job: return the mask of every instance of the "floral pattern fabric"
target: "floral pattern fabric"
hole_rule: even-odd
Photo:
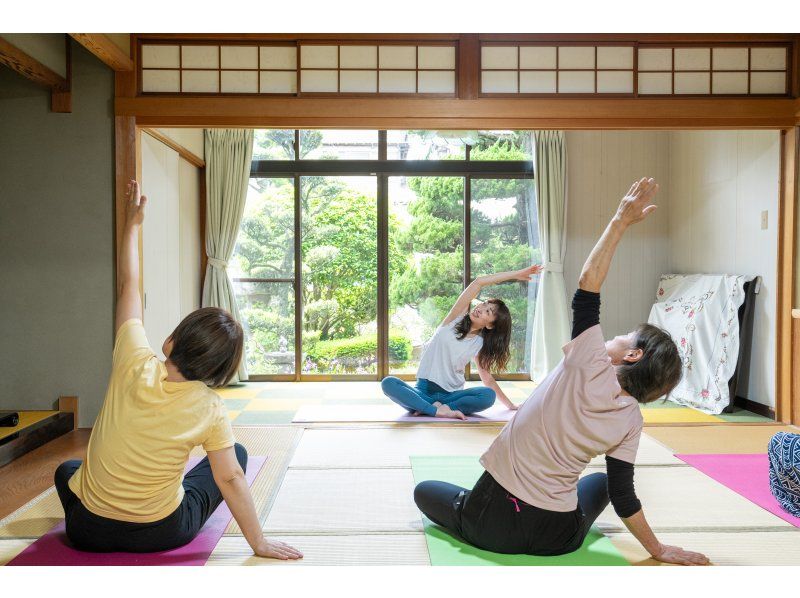
[[[680,383],[668,397],[671,401],[692,407],[710,414],[720,414],[730,401],[728,383],[736,368],[739,351],[739,333],[738,310],[745,300],[744,285],[750,277],[739,275],[669,275],[661,276],[656,301],[651,310],[648,322],[668,331],[676,342],[683,365],[683,375]]]

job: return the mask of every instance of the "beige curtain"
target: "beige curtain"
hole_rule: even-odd
[[[232,285],[226,270],[228,262],[233,253],[246,199],[251,163],[254,134],[252,130],[222,129],[205,130],[206,184],[206,233],[205,244],[208,261],[202,295],[202,306],[220,307],[228,311],[241,322]],[[246,361],[243,357],[238,374],[238,380],[247,380]]]
[[[539,236],[542,259],[545,269],[539,281],[533,325],[533,342],[530,372],[533,380],[541,381],[547,374],[563,357],[562,346],[569,341],[569,317],[563,269],[565,251],[566,223],[566,145],[563,131],[535,131],[533,135],[534,171],[536,189]]]

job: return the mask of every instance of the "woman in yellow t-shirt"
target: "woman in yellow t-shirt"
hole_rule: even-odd
[[[142,306],[139,290],[138,238],[147,199],[140,195],[138,183],[131,180],[121,247],[112,370],[104,402],[92,431],[85,461],[68,461],[59,466],[55,474],[55,485],[65,512],[67,535],[76,548],[96,552],[152,552],[172,549],[190,542],[224,499],[256,556],[284,559],[302,558],[302,553],[284,543],[264,537],[244,474],[247,463],[247,451],[235,441],[221,398],[209,388],[227,385],[237,371],[243,352],[243,328],[225,310],[205,307],[188,315],[162,345],[167,362],[160,362],[150,347],[142,323]],[[201,444],[208,456],[184,476],[184,469],[191,450]]]

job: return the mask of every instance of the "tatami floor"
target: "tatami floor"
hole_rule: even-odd
[[[306,557],[287,566],[320,565],[438,565],[412,497],[414,481],[411,458],[426,457],[477,459],[500,431],[501,424],[401,424],[379,423],[343,424],[290,424],[291,416],[302,404],[369,404],[382,400],[377,383],[254,383],[223,391],[237,438],[251,454],[269,457],[253,483],[252,490],[262,525],[269,534],[299,547]],[[779,430],[800,431],[794,428],[772,424],[738,425],[722,420],[674,422],[668,426],[652,423],[646,427],[637,459],[636,487],[650,523],[662,541],[706,553],[716,565],[767,565],[800,563],[800,529],[762,508],[679,459],[674,454],[722,453],[733,454],[764,453],[770,437]],[[52,486],[0,522],[0,563],[6,563],[60,521],[64,516]],[[255,558],[235,522],[231,523],[207,561],[207,565],[283,565],[287,563]],[[654,565],[610,507],[599,518],[598,527],[628,564]],[[526,383],[503,382],[506,392],[516,402],[527,397]],[[255,425],[245,416],[252,413],[255,418],[267,413],[281,420]],[[646,408],[645,414],[676,412],[682,409],[667,406]],[[595,460],[586,473],[602,469],[603,459]]]
[[[233,425],[244,426],[291,423],[298,409],[305,406],[328,405],[385,405],[389,400],[383,395],[378,382],[338,382],[272,382],[246,383],[224,389],[220,393],[224,399]],[[657,401],[643,408],[645,423],[660,424],[741,422],[746,423],[770,423],[770,419],[739,408],[732,414],[710,415],[669,402]],[[522,403],[536,386],[532,381],[500,381],[500,386],[514,403]],[[468,382],[466,386],[479,386],[480,382]]]

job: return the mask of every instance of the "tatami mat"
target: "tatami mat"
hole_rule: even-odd
[[[54,486],[47,490],[0,521],[0,538],[37,538],[43,535],[64,518],[64,512]]]
[[[659,533],[658,538],[662,543],[705,554],[714,565],[743,566],[794,565],[800,564],[800,530],[794,529],[764,532],[746,532],[738,531],[734,533],[718,532],[672,533]],[[659,565],[664,564],[653,559],[629,532],[607,534],[612,542],[632,565]]]
[[[28,539],[0,539],[0,566],[5,565],[35,541],[32,537]],[[423,537],[423,544],[424,542],[424,535]]]
[[[298,534],[321,533],[371,533],[423,531],[420,515],[413,500],[414,480],[410,469],[351,469],[305,470],[289,469],[264,526],[265,532],[270,535],[285,533]]]
[[[345,565],[365,566],[430,565],[425,537],[423,533],[407,534],[353,535],[272,536],[272,538],[286,542],[303,552],[304,558],[294,561],[257,558],[243,537],[227,537],[222,539],[207,562],[207,566],[222,565],[269,566],[280,565],[326,565],[330,566]]]
[[[251,492],[261,525],[263,525],[276,496],[282,480],[296,447],[302,436],[303,432],[301,428],[286,426],[274,427],[234,427],[234,434],[236,438],[247,450],[250,455],[263,455],[267,457],[266,462],[251,486]],[[241,530],[237,522],[233,519],[225,531],[225,535],[241,535]]]
[[[500,431],[499,427],[480,426],[462,427],[447,429],[428,427],[375,428],[369,429],[350,428],[346,429],[314,429],[306,431],[291,462],[291,467],[335,468],[380,467],[410,467],[409,456],[415,454],[480,455],[487,449]]]
[[[400,428],[378,428],[312,429],[305,432],[290,463],[292,468],[346,468],[369,467],[410,467],[409,455],[481,456],[500,432],[500,428],[484,426],[445,428],[441,426],[431,427],[415,427]],[[659,443],[643,433],[640,443],[636,463],[640,465],[686,465]],[[604,456],[600,456],[593,460],[590,466],[605,466]]]
[[[755,531],[765,528],[787,528],[791,525],[691,467],[654,467],[637,469],[635,475],[635,486],[637,495],[641,501],[646,520],[657,531],[705,531],[716,528],[747,530]],[[625,527],[610,504],[596,521],[602,531],[626,531]]]
[[[677,454],[762,453],[766,453],[769,440],[775,434],[780,431],[792,433],[800,433],[800,429],[792,426],[772,425],[756,426],[748,425],[746,426],[712,426],[648,428],[647,433],[664,444]]]

